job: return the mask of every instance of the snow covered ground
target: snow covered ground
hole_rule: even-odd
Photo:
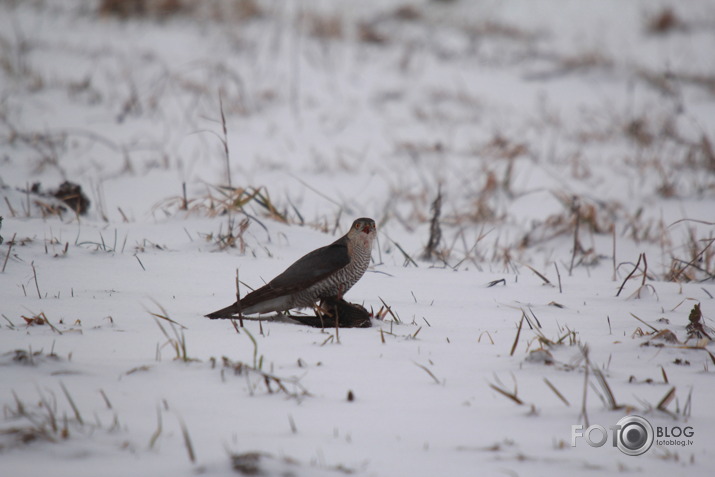
[[[1,0],[0,5],[0,251],[0,472],[3,476],[186,475],[568,475],[587,470],[592,474],[703,475],[713,469],[715,347],[711,343],[715,301],[715,6],[710,2],[531,1],[297,2],[237,0],[165,1]],[[279,321],[211,321],[202,316],[235,300],[237,271],[245,286],[260,286],[308,251],[334,241],[361,215],[376,219],[379,241],[370,270],[345,297],[379,314],[371,329],[316,329]],[[630,457],[610,444],[595,447],[579,436],[571,446],[573,425],[611,427],[630,413],[645,417],[660,436],[645,454]],[[80,185],[92,205],[80,216],[50,195],[66,180]],[[442,234],[426,254],[434,221]]]

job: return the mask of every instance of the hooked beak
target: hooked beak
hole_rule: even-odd
[[[371,230],[371,227],[369,225],[365,225],[362,230],[363,233],[369,234]]]

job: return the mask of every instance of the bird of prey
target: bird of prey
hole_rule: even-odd
[[[363,276],[370,262],[373,241],[376,235],[376,228],[374,220],[369,218],[356,219],[346,234],[331,244],[312,251],[301,258],[264,286],[253,291],[229,306],[206,315],[209,318],[231,318],[240,315],[245,315],[286,311],[295,308],[312,307],[317,301],[335,298],[342,300],[343,295]]]

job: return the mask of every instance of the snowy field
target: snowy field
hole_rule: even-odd
[[[715,183],[715,4],[710,1],[385,1],[132,0],[0,0],[0,378],[0,476],[258,475],[290,476],[645,475],[707,475],[715,466],[715,377]],[[355,217],[374,217],[379,234],[369,270],[345,298],[374,312],[371,329],[316,329],[268,316],[262,321],[207,320],[203,315],[234,302],[238,274],[240,294],[273,278],[300,256],[343,235]],[[652,424],[656,440],[646,453],[631,457],[612,445],[612,427],[628,414],[642,416]],[[599,447],[573,435],[573,425],[605,427],[608,441]],[[54,197],[64,180],[78,185],[89,203],[63,202]],[[592,427],[591,442],[601,440],[601,430]]]

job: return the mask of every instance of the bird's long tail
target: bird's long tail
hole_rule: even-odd
[[[209,314],[205,315],[207,317],[211,319],[234,318],[239,314],[239,309],[238,302],[235,303],[229,306],[213,312]]]

